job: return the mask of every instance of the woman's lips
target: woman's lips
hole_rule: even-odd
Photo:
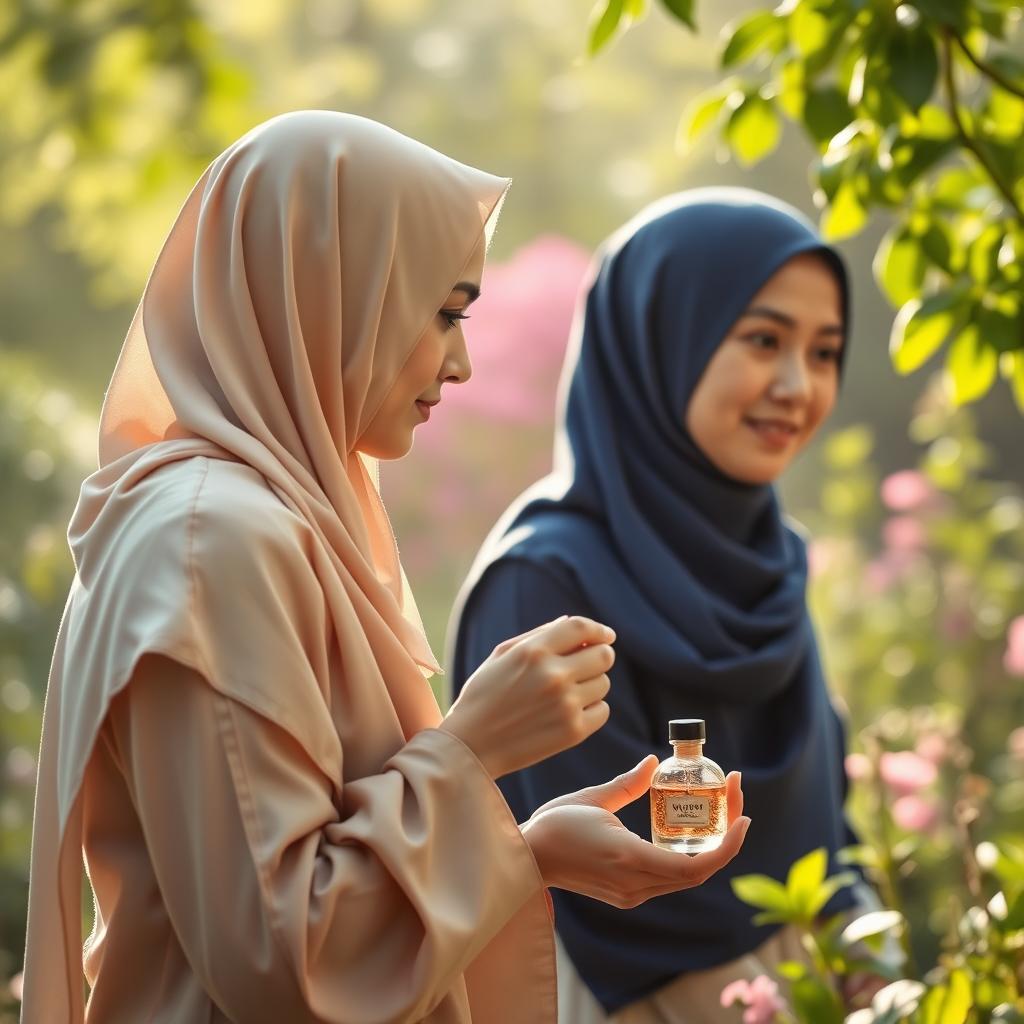
[[[788,447],[800,433],[798,426],[780,420],[762,419],[747,417],[744,422],[758,437],[761,441],[773,448],[782,449]]]
[[[424,421],[429,420],[430,416],[431,406],[432,405],[418,399],[415,404]]]

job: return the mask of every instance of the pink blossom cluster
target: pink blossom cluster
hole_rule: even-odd
[[[548,234],[537,238],[514,253],[507,262],[487,265],[483,276],[481,297],[471,308],[464,329],[473,369],[472,379],[466,385],[445,387],[437,421],[422,429],[417,442],[421,447],[447,451],[447,440],[465,428],[467,419],[489,421],[497,431],[511,426],[548,424],[554,416],[556,391],[577,298],[590,259],[586,250],[568,239]]]
[[[1003,660],[1004,667],[1008,674],[1018,677],[1024,677],[1024,614],[1011,620],[1007,633],[1007,645]]]
[[[939,733],[929,733],[921,737],[915,750],[887,751],[880,755],[877,772],[894,799],[889,809],[893,819],[898,826],[906,831],[923,832],[932,830],[939,821],[939,805],[933,793],[928,792],[938,780],[939,766],[948,754],[948,745],[945,737]],[[861,753],[851,753],[846,757],[845,768],[850,780],[862,780],[871,776],[873,768],[870,758]]]
[[[729,1007],[738,1002],[745,1007],[742,1019],[745,1024],[774,1024],[779,1013],[788,1013],[788,1005],[779,993],[777,982],[764,975],[759,975],[751,981],[746,979],[738,979],[725,986],[720,995],[721,1006]]]
[[[903,470],[886,477],[881,486],[882,503],[893,513],[882,526],[883,553],[869,564],[866,574],[867,587],[874,593],[883,593],[904,579],[911,569],[916,557],[926,546],[928,538],[922,515],[938,507],[940,495],[923,474],[915,470]]]

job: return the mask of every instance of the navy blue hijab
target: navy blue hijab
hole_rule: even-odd
[[[821,253],[840,284],[844,325],[848,317],[847,276],[842,262],[799,211],[762,193],[740,188],[705,188],[680,193],[652,205],[605,244],[577,323],[563,381],[567,386],[553,474],[532,488],[488,543],[471,576],[476,578],[499,557],[554,558],[573,570],[596,611],[617,629],[618,643],[650,673],[651,685],[683,686],[686,693],[744,704],[764,702],[794,683],[794,673],[814,660],[805,599],[807,567],[804,541],[782,518],[773,486],[739,483],[720,472],[696,445],[684,425],[685,411],[707,364],[728,331],[766,281],[792,257],[809,252]]]
[[[772,932],[749,924],[754,910],[739,903],[728,885],[731,874],[760,871],[783,879],[792,860],[820,845],[833,853],[852,840],[843,816],[843,734],[825,688],[805,598],[807,563],[804,539],[783,519],[773,486],[741,483],[721,473],[700,450],[684,426],[685,411],[709,360],[756,293],[785,262],[802,253],[820,253],[840,284],[844,325],[848,316],[847,276],[841,261],[798,210],[747,189],[715,188],[684,192],[655,204],[609,240],[598,255],[567,358],[554,472],[513,505],[482,550],[461,597],[463,616],[454,627],[456,686],[463,682],[464,619],[473,613],[474,592],[489,569],[506,561],[531,562],[571,578],[595,616],[617,630],[616,650],[659,719],[655,750],[667,755],[667,726],[659,717],[706,717],[709,753],[727,770],[741,768],[752,826],[735,870],[721,872],[702,887],[631,910],[621,919],[637,969],[659,960],[666,976],[741,956]],[[628,991],[631,968],[611,984],[608,963],[587,963],[588,934],[603,926],[582,898],[557,893],[559,927],[578,968],[608,1010],[642,994]],[[518,780],[513,776],[502,785],[516,813],[527,813]],[[680,922],[675,946],[666,919]],[[829,909],[851,904],[842,893]]]

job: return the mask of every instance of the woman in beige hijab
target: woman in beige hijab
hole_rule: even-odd
[[[32,857],[23,1017],[28,1022],[269,1022],[546,1024],[555,1020],[553,938],[545,886],[562,886],[624,907],[701,881],[733,857],[746,830],[737,778],[731,779],[732,829],[720,850],[693,860],[655,849],[620,827],[613,811],[646,792],[654,759],[611,782],[559,799],[518,827],[492,780],[574,745],[604,724],[613,633],[587,618],[563,618],[499,646],[443,720],[425,677],[438,669],[421,628],[376,485],[375,459],[400,457],[446,384],[467,380],[471,369],[458,321],[478,291],[486,241],[508,183],[451,160],[372,121],[327,111],[280,116],[252,131],[213,162],[187,199],[153,269],[106,396],[100,431],[100,469],[86,481],[69,531],[77,572],[57,642],[45,709]],[[82,858],[95,893],[95,921],[80,969]]]

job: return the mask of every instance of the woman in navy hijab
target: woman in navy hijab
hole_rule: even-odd
[[[560,990],[563,1021],[722,1021],[722,985],[801,955],[791,930],[751,924],[752,910],[733,895],[730,878],[755,871],[783,879],[794,860],[820,846],[828,849],[833,873],[836,851],[854,841],[844,818],[843,730],[827,694],[805,598],[807,567],[805,541],[780,510],[773,483],[827,418],[837,397],[849,326],[847,275],[841,261],[798,211],[767,196],[744,189],[701,189],[673,196],[654,205],[605,243],[595,262],[567,360],[555,472],[520,497],[495,528],[467,581],[452,630],[455,693],[502,639],[566,613],[581,613],[609,624],[618,634],[608,725],[578,746],[499,782],[520,820],[567,788],[588,786],[654,752],[668,756],[667,722],[681,716],[707,720],[707,754],[727,769],[741,769],[751,829],[739,857],[702,887],[656,899],[628,912],[567,892],[554,893],[565,978]],[[646,799],[624,809],[621,820],[641,837],[651,835]],[[827,911],[840,911],[855,902],[849,888],[835,895]]]

